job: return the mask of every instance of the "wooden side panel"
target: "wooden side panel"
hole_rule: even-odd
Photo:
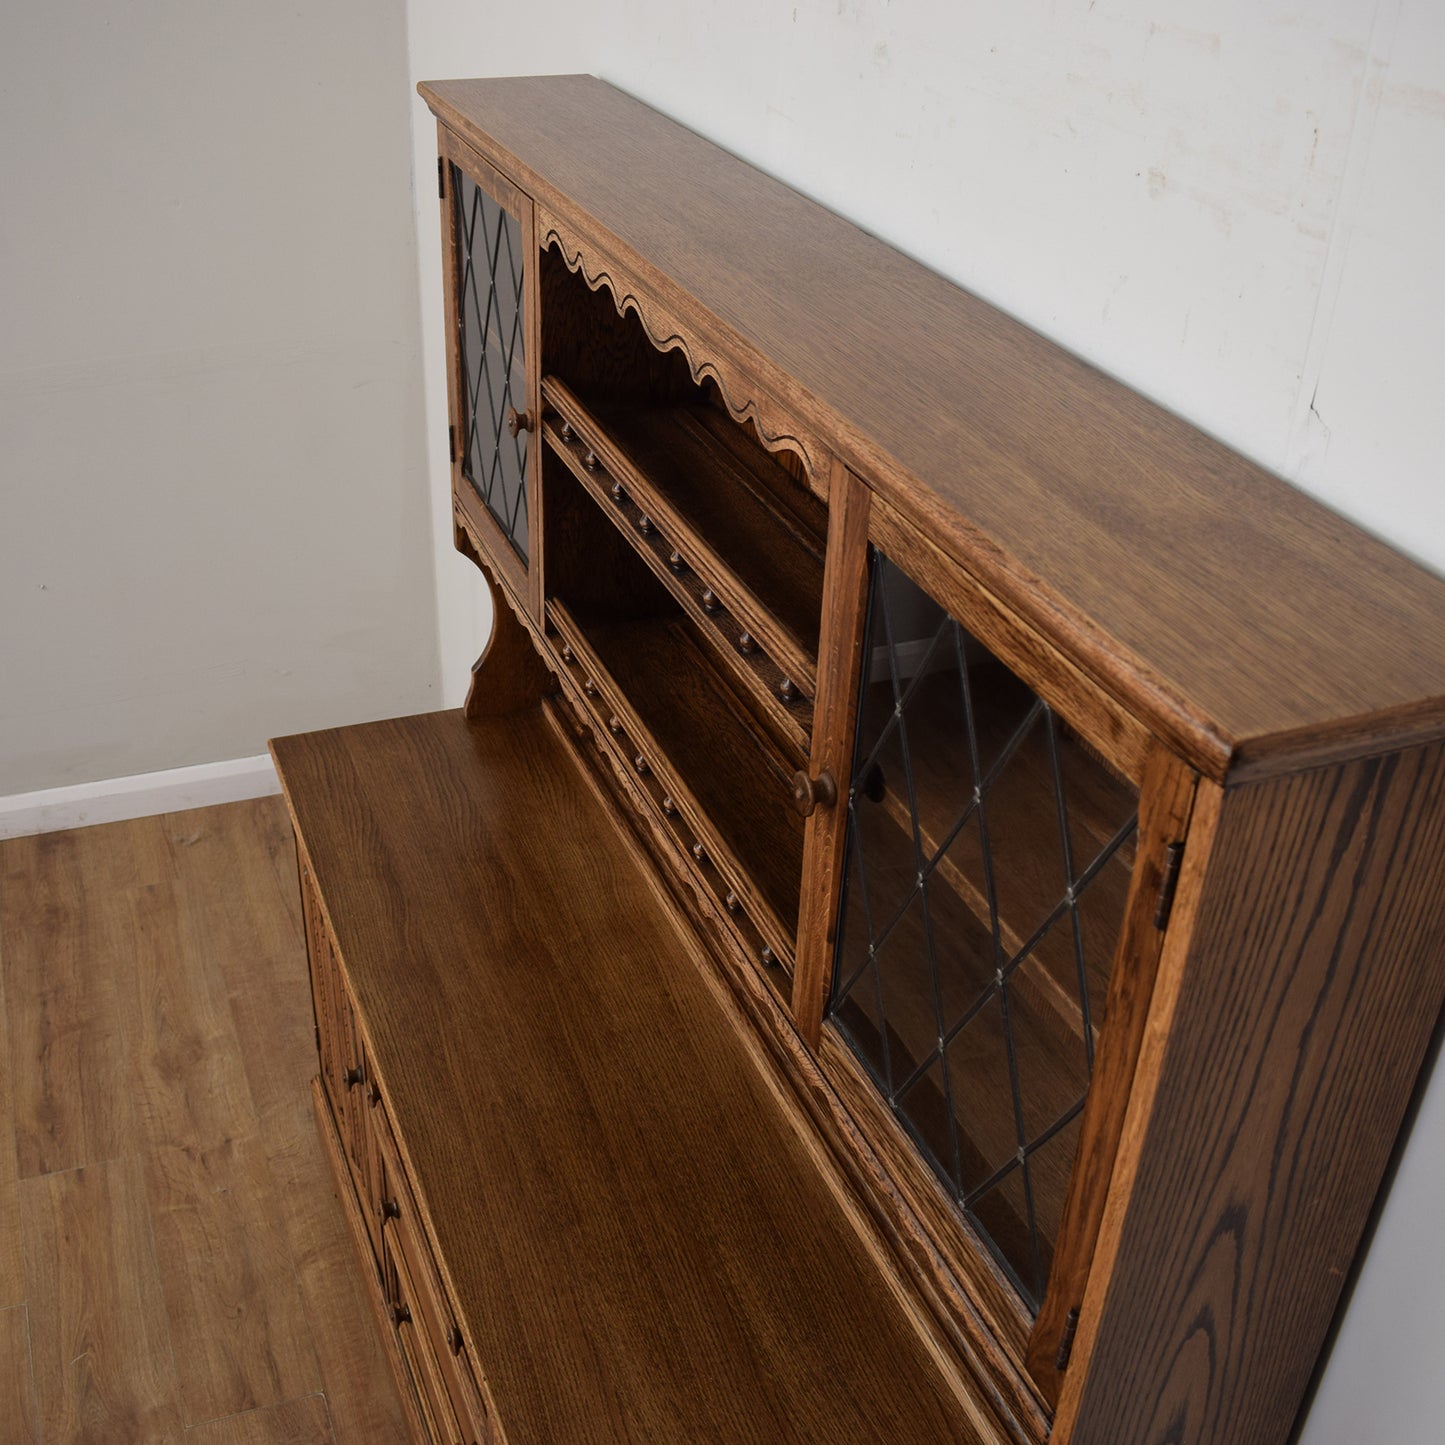
[[[1211,787],[1195,806],[1220,813],[1208,874],[1186,854],[1180,893],[1202,889],[1188,949],[1167,946],[1141,1056],[1136,1091],[1053,1438],[1074,1445],[1205,1445],[1286,1440],[1391,1151],[1445,993],[1445,746],[1435,745],[1218,793]]]

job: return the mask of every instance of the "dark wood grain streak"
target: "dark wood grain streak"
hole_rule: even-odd
[[[509,1438],[788,1441],[982,1440],[911,1321],[852,1233],[775,1098],[701,978],[694,942],[655,906],[654,888],[541,714],[468,725],[455,712],[280,740],[273,747],[417,1193]]]
[[[1055,1436],[1074,1445],[1186,1445],[1283,1440],[1289,1431],[1382,1176],[1445,993],[1445,748],[1436,745],[1234,789],[1226,794],[1186,958],[1167,948],[1144,1049],[1121,1157],[1126,1174],[1105,1222]],[[1116,1388],[1122,1377],[1156,1382],[1148,1392]]]
[[[1242,748],[1260,773],[1322,749],[1344,757],[1368,745],[1353,720],[1374,715],[1384,730],[1445,731],[1445,583],[1280,480],[941,277],[626,95],[587,76],[433,82],[420,88],[430,107],[563,224],[607,240],[611,260],[645,299],[727,352],[730,363],[831,444],[847,464],[1026,622],[1055,637],[1077,665],[1121,699],[1169,717],[1188,762],[1219,778]],[[906,335],[908,365],[898,365],[900,335]]]

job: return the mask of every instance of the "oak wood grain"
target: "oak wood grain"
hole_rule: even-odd
[[[1445,582],[1176,417],[852,225],[601,81],[579,76],[433,82],[420,87],[432,110],[565,226],[605,241],[619,290],[684,321],[682,331],[706,332],[725,367],[759,379],[889,502],[1030,625],[1055,638],[1075,666],[1174,739],[1197,768],[1221,778],[1242,750],[1257,774],[1326,749],[1343,756],[1380,749],[1383,739],[1437,735],[1445,728]]]
[[[154,1146],[146,1152],[145,1169],[157,1260],[172,1327],[172,1344],[188,1424],[284,1401],[320,1390],[321,1380],[263,1147],[255,1136],[202,1144]],[[229,1322],[225,1330],[206,1327],[217,1319]]]
[[[1038,1397],[1020,1369],[1029,1325],[1015,1295],[975,1234],[970,1231],[849,1050],[825,1029],[819,1054],[806,1049],[792,1020],[787,991],[777,989],[776,971],[756,968],[756,948],[744,944],[740,958],[731,934],[741,914],[707,908],[707,900],[667,842],[661,818],[649,818],[641,781],[631,768],[611,766],[607,751],[559,722],[558,734],[576,749],[585,774],[605,803],[639,825],[633,830],[642,857],[655,860],[659,903],[693,920],[700,938],[711,941],[713,967],[702,975],[730,1011],[746,1047],[775,1081],[829,1183],[883,1273],[904,1290],[917,1320],[957,1381],[984,1437],[1041,1441],[1049,1428]],[[910,1179],[919,1186],[919,1194],[907,1193]]]
[[[137,1154],[123,1159],[23,1180],[21,1187],[31,1339],[41,1439],[81,1442],[143,1441],[150,1445],[182,1445],[183,1427],[169,1328],[151,1236],[144,1182]]]
[[[333,1445],[333,1437],[324,1396],[319,1394],[214,1420],[191,1428],[186,1435],[187,1445]]]
[[[118,1158],[135,1142],[129,1063],[123,1020],[134,986],[130,890],[172,877],[172,856],[157,819],[136,825],[120,824],[13,839],[0,844],[0,891],[4,898],[5,938],[0,963],[5,971],[17,1159],[21,1178]]]
[[[0,1309],[20,1304],[24,1298],[24,1269],[18,1198],[19,1182],[10,1076],[10,1057],[3,967],[0,967]],[[0,927],[0,960],[4,951],[4,932]]]
[[[23,1305],[0,1310],[0,1438],[15,1445],[39,1445],[39,1439],[27,1312]]]
[[[130,892],[129,945],[133,985],[116,1001],[127,1035],[128,1089],[139,1143],[159,1145],[183,1139],[204,1147],[241,1133],[255,1134],[256,1122],[247,1076],[213,942],[226,906],[221,888],[188,892],[180,882],[148,885]]]
[[[467,725],[455,713],[284,739],[273,746],[432,1237],[508,1434],[523,1439],[632,1438],[778,1440],[980,1438],[895,1295],[867,1258],[779,1105],[702,981],[689,939],[655,904],[654,887],[545,720]]]
[[[1198,889],[1198,916],[1185,948],[1167,941],[1120,1152],[1123,1177],[1113,1188],[1084,1302],[1074,1360],[1065,1376],[1056,1435],[1074,1445],[1284,1440],[1290,1429],[1382,1177],[1445,991],[1445,748],[1439,744],[1213,794],[1219,817],[1209,868],[1186,852],[1179,896]],[[1149,1388],[1117,1389],[1123,1378],[1150,1382]]]

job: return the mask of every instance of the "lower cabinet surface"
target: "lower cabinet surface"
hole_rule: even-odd
[[[451,712],[283,739],[273,745],[297,832],[318,1027],[317,1113],[421,1441],[685,1441],[990,1442],[1032,1438],[938,1354],[702,970],[708,966],[614,817],[540,708],[474,724]]]

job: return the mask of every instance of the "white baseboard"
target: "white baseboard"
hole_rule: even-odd
[[[270,755],[262,755],[98,781],[0,797],[0,839],[112,822],[263,796],[281,791]]]

